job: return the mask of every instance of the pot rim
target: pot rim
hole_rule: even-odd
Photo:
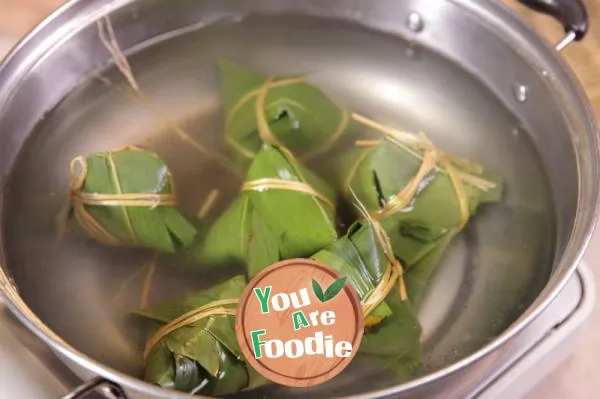
[[[591,105],[573,71],[547,43],[541,39],[533,29],[524,22],[511,10],[503,4],[486,5],[476,0],[450,0],[454,3],[475,12],[480,12],[487,7],[496,7],[496,12],[505,14],[498,17],[513,18],[512,24],[518,24],[528,35],[528,40],[544,53],[560,73],[565,85],[571,89],[571,93],[578,101],[587,122],[585,133],[594,147],[589,149],[592,153],[592,173],[597,179],[589,190],[589,198],[582,198],[580,187],[577,210],[572,232],[564,252],[558,263],[557,268],[564,268],[561,276],[552,275],[546,286],[524,314],[494,340],[468,356],[455,363],[434,372],[393,387],[350,397],[379,397],[404,393],[436,380],[447,377],[475,363],[501,347],[530,324],[554,299],[564,287],[581,261],[592,237],[600,213],[598,191],[598,172],[600,168],[600,142],[598,138],[599,131]],[[209,397],[191,395],[159,387],[109,367],[89,357],[71,346],[51,331],[27,306],[21,299],[12,283],[0,271],[0,293],[5,304],[22,323],[54,351],[80,366],[127,389],[132,389],[145,395],[162,396],[178,399]],[[6,64],[28,49],[35,48],[40,35],[46,27],[60,24],[59,18],[76,19],[82,23],[97,18],[90,18],[89,12],[93,10],[96,15],[106,15],[137,0],[101,0],[92,5],[83,5],[81,0],[69,0],[40,23],[14,46],[0,65],[0,75],[4,72]],[[581,203],[585,200],[594,202],[586,211],[582,211]],[[581,239],[574,242],[572,233],[578,230]],[[31,64],[37,60],[25,59]],[[0,90],[6,89],[0,85]]]

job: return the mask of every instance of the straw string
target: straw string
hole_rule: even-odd
[[[128,87],[123,88],[118,85],[114,85],[110,80],[97,73],[94,76],[107,85],[116,89],[120,94],[148,110],[161,120],[174,134],[187,144],[208,158],[213,160],[237,178],[241,178],[241,174],[237,167],[229,160],[224,156],[218,152],[206,147],[197,141],[158,107],[154,105],[141,89],[134,74],[130,64],[127,58],[123,52],[117,40],[111,21],[107,16],[97,22],[97,27],[99,39],[111,56],[118,70],[125,79],[127,83]]]
[[[269,77],[266,82],[259,90],[255,104],[255,109],[257,122],[258,132],[261,139],[264,143],[271,145],[281,146],[279,142],[271,130],[268,123],[265,113],[265,103],[266,97],[270,89],[273,82],[273,78]]]
[[[248,149],[236,141],[231,135],[231,126],[235,117],[242,107],[252,100],[256,99],[255,107],[257,123],[260,137],[264,142],[269,144],[278,145],[278,141],[270,129],[265,114],[266,109],[265,106],[266,96],[271,89],[288,86],[305,82],[304,77],[288,78],[277,80],[273,77],[269,77],[260,87],[247,93],[241,98],[238,101],[231,110],[226,120],[225,129],[227,141],[238,153],[247,158],[252,159],[256,153]]]
[[[303,105],[284,97],[276,99],[272,104],[266,105],[266,99],[268,94],[272,89],[306,82],[304,77],[286,78],[277,80],[273,77],[268,77],[264,83],[258,88],[247,93],[237,102],[231,110],[226,121],[226,139],[230,145],[244,157],[251,159],[255,156],[254,152],[243,146],[232,137],[231,126],[235,117],[241,108],[250,101],[256,98],[255,107],[255,111],[258,133],[261,140],[265,143],[282,147],[281,144],[270,128],[266,115],[266,111],[276,105],[285,104],[304,110]],[[337,104],[341,115],[339,123],[333,133],[323,145],[310,152],[303,154],[303,158],[309,158],[319,154],[327,150],[340,138],[350,122],[350,116],[349,111]]]
[[[378,219],[384,219],[391,216],[400,211],[408,206],[422,186],[426,178],[438,163],[445,170],[450,179],[458,201],[460,216],[460,229],[468,222],[470,216],[468,196],[465,187],[457,169],[445,155],[440,151],[434,148],[423,149],[423,157],[422,162],[414,177],[404,186],[400,192],[386,202],[385,206],[373,212],[373,216]]]
[[[450,155],[435,147],[424,134],[416,135],[397,131],[357,114],[352,114],[355,120],[386,135],[385,139],[421,160],[421,164],[415,175],[403,188],[400,192],[386,202],[385,206],[373,212],[372,216],[378,219],[386,218],[406,208],[420,189],[428,175],[434,170],[448,175],[454,189],[458,203],[460,215],[460,222],[459,229],[463,228],[470,218],[469,205],[469,200],[465,184],[465,182],[483,191],[487,191],[496,187],[496,184],[457,169],[456,164],[474,173],[480,173],[484,169],[481,165]],[[381,140],[358,140],[356,146],[372,146],[380,144]],[[358,166],[356,166],[346,182],[349,184]]]
[[[333,209],[335,207],[334,203],[325,196],[306,183],[298,181],[285,180],[272,178],[264,178],[246,182],[242,186],[241,191],[253,191],[280,190],[297,192],[306,194],[316,198]]]
[[[403,187],[401,191],[386,202],[385,206],[371,213],[371,215],[377,219],[384,219],[407,207],[412,199],[413,199],[425,177],[429,174],[436,162],[436,156],[435,152],[428,152],[425,156],[415,176]]]
[[[71,177],[69,201],[75,217],[81,226],[90,236],[98,241],[107,245],[118,245],[122,244],[120,239],[116,237],[103,227],[87,210],[87,206],[122,207],[125,224],[129,233],[133,240],[137,240],[131,220],[127,211],[127,207],[144,207],[153,208],[161,206],[175,206],[177,201],[174,193],[163,194],[159,193],[123,193],[113,154],[120,151],[142,151],[139,147],[127,146],[105,154],[110,167],[112,181],[115,187],[116,194],[100,193],[90,193],[84,191],[84,186],[89,170],[89,166],[85,157],[79,156],[73,159],[70,164],[70,173]]]
[[[201,218],[205,218],[209,214],[213,207],[217,202],[218,197],[219,199],[220,191],[217,189],[212,189],[200,207],[196,215]]]
[[[369,224],[373,228],[376,238],[384,253],[386,260],[385,271],[379,282],[368,298],[363,301],[362,306],[363,314],[366,319],[389,294],[396,283],[398,284],[400,300],[404,301],[408,299],[407,291],[404,279],[404,272],[403,267],[399,261],[395,258],[389,237],[379,222],[372,217],[364,206],[358,200],[353,191],[352,193],[356,202],[356,206]]]
[[[483,166],[475,162],[444,153],[433,145],[423,134],[419,135],[400,131],[387,126],[356,113],[352,113],[352,117],[355,121],[376,131],[385,135],[385,138],[416,158],[422,160],[424,155],[420,154],[418,149],[424,150],[434,150],[441,155],[442,154],[455,165],[458,165],[466,171],[457,170],[457,173],[463,181],[483,191],[488,191],[497,187],[496,183],[484,179],[474,175],[482,173]],[[381,140],[357,140],[356,146],[374,146],[379,144]],[[436,164],[435,170],[442,173],[446,174],[449,172]]]
[[[173,332],[181,328],[193,325],[195,323],[205,318],[213,316],[236,316],[236,307],[239,301],[238,299],[224,299],[222,300],[218,300],[197,308],[182,315],[161,327],[148,341],[143,352],[143,357],[145,361],[153,347],[162,339]]]

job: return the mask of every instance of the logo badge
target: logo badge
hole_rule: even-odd
[[[277,263],[264,270],[251,280],[241,297],[236,316],[236,334],[242,350],[249,364],[267,379],[282,385],[297,387],[307,387],[322,383],[334,377],[348,365],[358,350],[364,332],[364,319],[359,299],[352,286],[339,273],[325,265],[305,259],[293,259]]]

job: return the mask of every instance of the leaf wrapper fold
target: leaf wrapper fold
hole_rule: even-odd
[[[168,252],[174,252],[189,245],[194,241],[197,231],[193,224],[178,209],[171,175],[167,167],[157,154],[135,147],[128,147],[117,150],[97,153],[87,157],[76,157],[71,164],[71,180],[69,211],[66,218],[74,219],[82,230],[92,238],[104,244],[152,248]]]
[[[385,369],[392,370],[403,380],[410,379],[421,360],[421,327],[411,304],[410,298],[402,300],[399,294],[400,288],[396,283],[381,303],[365,318],[365,325],[369,328],[362,340],[358,354],[364,360],[372,361]],[[383,247],[376,233],[374,224],[364,221],[353,223],[346,235],[314,255],[311,259],[328,265],[345,276],[355,289],[364,307],[364,302],[376,290],[385,274],[388,260]]]
[[[335,196],[332,190],[320,179],[297,162],[290,153],[277,147],[265,145],[253,160],[247,175],[247,179],[240,194],[231,205],[215,222],[200,245],[194,251],[194,257],[203,264],[212,265],[221,265],[235,263],[245,266],[250,278],[266,267],[283,259],[306,257],[333,242],[337,237],[335,226]]]
[[[376,235],[373,224],[365,222],[355,222],[350,228],[345,236],[337,240],[311,257],[314,261],[326,264],[346,277],[357,293],[363,305],[375,292],[385,274],[386,268],[390,267],[383,248]],[[381,302],[365,317],[365,324],[369,327],[377,324],[390,315],[392,311],[385,302]],[[398,291],[394,291],[397,296]]]
[[[150,350],[147,357],[144,379],[166,388],[170,388],[185,392],[215,395],[224,395],[236,393],[242,390],[264,385],[268,381],[255,372],[245,361],[235,335],[235,318],[231,315],[212,315],[185,325],[162,337]],[[214,302],[229,299],[239,299],[246,283],[244,276],[237,276],[225,282],[200,292],[181,301],[149,310],[140,310],[138,314],[153,321],[159,326],[163,326],[183,315]]]
[[[301,77],[269,77],[261,73],[227,61],[220,61],[219,66],[222,96],[225,109],[226,122],[225,133],[228,144],[242,163],[251,160],[259,151],[263,143],[285,147],[294,153],[303,156],[315,155],[328,149],[340,140],[350,129],[352,122],[348,111],[331,100],[323,91],[308,83]],[[265,125],[261,126],[260,113],[264,114]]]

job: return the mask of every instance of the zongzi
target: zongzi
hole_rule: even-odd
[[[405,289],[402,266],[394,257],[388,237],[379,223],[366,215],[367,220],[356,222],[350,227],[346,235],[324,249],[313,255],[312,259],[328,265],[346,277],[356,291],[361,301],[365,318],[365,325],[368,329],[359,348],[359,356],[375,362],[382,368],[393,371],[403,380],[411,377],[420,360],[421,346],[420,341],[421,327],[411,305],[410,296]]]
[[[301,77],[270,77],[256,71],[240,66],[228,61],[221,61],[219,65],[222,95],[225,111],[225,135],[227,142],[234,151],[238,159],[246,162],[254,158],[264,143],[285,147],[298,156],[310,156],[328,149],[345,135],[351,124],[348,111],[328,98],[322,90],[308,83]]]
[[[288,151],[266,144],[258,153],[252,162],[248,171],[246,180],[239,195],[225,212],[215,222],[199,247],[194,250],[194,257],[202,263],[210,265],[221,265],[229,263],[240,263],[247,268],[250,278],[266,267],[280,260],[308,256],[325,247],[337,238],[335,226],[335,198],[331,189],[320,179],[297,162]]]
[[[372,217],[381,223],[389,237],[395,254],[406,268],[406,279],[409,296],[415,306],[420,302],[422,291],[453,237],[460,232],[482,203],[497,201],[500,194],[500,185],[485,176],[483,167],[473,162],[446,154],[436,148],[422,135],[418,136],[387,130],[384,140],[357,141],[357,147],[351,150],[336,162],[334,177],[348,197],[352,194],[363,205]]]
[[[396,281],[403,281],[401,267],[391,253],[391,249],[386,252],[387,241],[376,223],[356,222],[349,229],[346,236],[342,237],[312,256],[311,259],[329,266],[344,275],[356,291],[361,301],[365,317],[365,325],[369,327],[377,324],[383,319],[391,314],[390,308],[383,301]],[[399,292],[402,299],[406,300],[406,292]],[[399,286],[403,289],[403,283]]]
[[[82,230],[92,238],[104,244],[152,248],[168,252],[174,252],[192,243],[197,233],[196,227],[177,209],[177,201],[170,172],[164,162],[153,152],[130,146],[113,151],[99,152],[87,157],[76,157],[71,163],[71,180],[69,208],[65,215],[65,220],[74,219]]]
[[[141,310],[136,313],[149,319],[159,327],[147,342],[144,356],[146,363],[144,375],[145,380],[164,387],[194,394],[225,395],[266,384],[267,380],[254,371],[245,361],[237,340],[235,330],[235,314],[237,302],[246,284],[244,276],[237,276],[220,284],[190,296],[184,300],[150,310]]]

